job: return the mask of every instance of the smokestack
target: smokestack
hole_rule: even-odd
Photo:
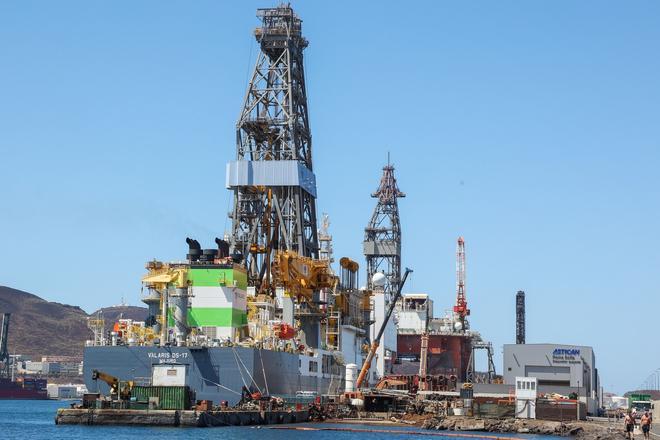
[[[199,259],[202,254],[201,247],[198,241],[190,238],[186,238],[186,242],[189,246],[189,250],[187,258],[191,263],[199,260]]]
[[[215,238],[215,243],[217,244],[218,248],[218,258],[225,258],[229,256],[229,243],[226,241],[219,238]]]
[[[518,291],[516,295],[516,344],[525,344],[525,291]]]

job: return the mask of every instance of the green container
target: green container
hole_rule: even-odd
[[[190,409],[191,393],[189,386],[134,386],[131,395],[136,398],[137,402],[148,404],[150,397],[157,397],[159,400],[158,409],[175,410],[185,410]]]

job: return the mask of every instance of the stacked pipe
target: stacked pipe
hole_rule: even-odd
[[[359,264],[347,257],[342,257],[340,260],[340,280],[342,288],[346,290],[353,290],[357,288],[358,280],[358,276]]]

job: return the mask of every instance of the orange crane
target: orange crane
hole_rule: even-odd
[[[389,320],[392,314],[396,304],[401,295],[402,289],[409,274],[413,271],[406,267],[404,275],[393,298],[390,299],[390,306],[385,316],[382,324],[376,337],[372,343],[364,363],[356,381],[355,389],[358,390],[361,386],[367,374],[376,351],[379,347],[380,341]]]

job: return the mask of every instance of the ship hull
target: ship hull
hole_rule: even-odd
[[[432,375],[454,376],[460,381],[465,381],[472,348],[470,337],[461,335],[440,335],[430,334],[428,344],[427,374]],[[419,358],[421,351],[421,334],[398,334],[397,339],[397,355],[400,359],[393,367],[394,374],[409,375],[419,373]]]
[[[29,381],[29,387],[23,382],[18,381],[14,382],[9,379],[0,379],[0,400],[7,400],[11,399],[22,400],[46,400],[48,397],[46,389],[46,381],[42,379],[38,379]]]
[[[83,370],[84,380],[89,392],[99,392],[106,395],[110,392],[108,385],[101,381],[92,381],[92,370],[99,370],[112,375],[122,380],[132,380],[139,384],[150,384],[154,366],[166,364],[186,366],[185,382],[195,392],[197,400],[227,401],[234,405],[240,398],[240,393],[243,386],[274,396],[293,397],[299,391],[311,391],[319,395],[338,392],[343,388],[343,380],[339,377],[321,372],[305,374],[301,373],[301,355],[293,353],[242,347],[189,347],[91,346],[84,349],[84,365]]]

